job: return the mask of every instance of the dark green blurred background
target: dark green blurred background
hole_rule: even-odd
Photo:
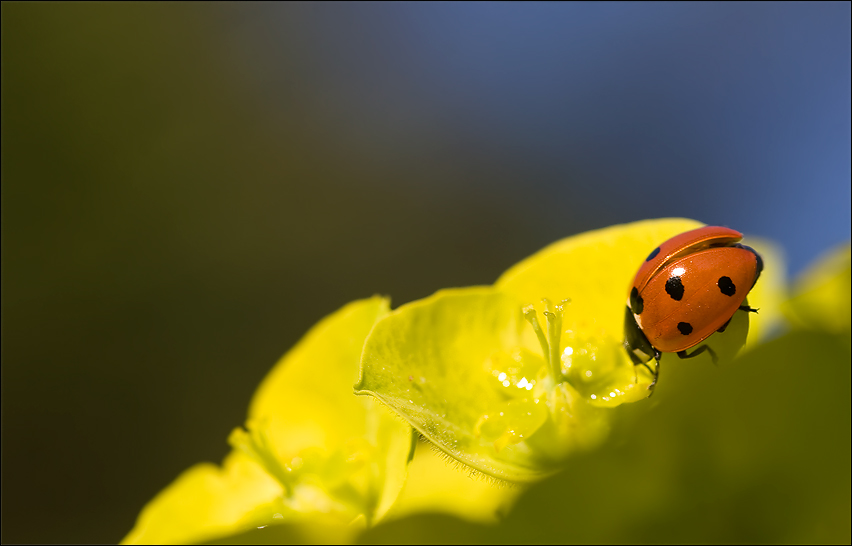
[[[492,282],[507,267],[551,241],[581,231],[649,217],[686,216],[774,239],[784,245],[794,274],[830,246],[850,237],[850,4],[259,4],[2,3],[2,542],[116,542],[130,529],[141,506],[184,469],[201,460],[220,461],[229,430],[242,423],[251,393],[269,368],[315,321],[349,301],[379,293],[391,295],[396,306],[444,287]]]

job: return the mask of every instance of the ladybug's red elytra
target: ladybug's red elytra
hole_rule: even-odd
[[[697,346],[715,332],[723,331],[738,310],[757,312],[743,303],[747,295],[756,282],[763,268],[762,258],[752,248],[738,243],[742,238],[742,234],[732,229],[716,226],[704,226],[678,235],[666,241],[652,251],[639,268],[629,291],[625,319],[625,347],[634,365],[644,365],[655,377],[649,389],[653,389],[659,374],[659,363],[662,352],[676,353],[681,358],[690,358],[707,351],[716,362],[716,353],[707,345]],[[651,370],[648,362],[655,359],[655,369]],[[692,353],[686,351],[698,346]]]

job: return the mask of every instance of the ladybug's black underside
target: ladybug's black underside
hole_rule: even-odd
[[[660,353],[651,344],[637,323],[633,312],[629,306],[625,306],[626,311],[625,318],[625,338],[624,345],[634,365],[643,365],[655,357],[659,358]]]

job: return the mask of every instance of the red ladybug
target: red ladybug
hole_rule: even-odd
[[[650,389],[656,384],[659,373],[659,363],[662,352],[676,353],[681,358],[690,358],[707,351],[716,362],[716,353],[707,345],[698,346],[693,352],[687,353],[715,332],[724,330],[737,310],[757,312],[743,302],[764,268],[762,259],[752,248],[738,243],[742,238],[742,234],[729,228],[714,226],[707,226],[680,234],[668,240],[652,251],[640,267],[632,283],[628,298],[625,319],[625,347],[634,365],[644,365],[655,376]],[[654,371],[648,364],[652,359],[656,360]]]

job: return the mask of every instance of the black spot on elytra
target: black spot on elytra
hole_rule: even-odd
[[[729,296],[733,296],[736,292],[736,287],[730,278],[726,276],[721,276],[717,282],[717,286],[718,286],[722,294]]]
[[[677,276],[672,276],[666,281],[665,290],[670,296],[673,300],[679,301],[683,298],[684,292],[684,287],[681,280],[681,277]]]
[[[644,302],[638,292],[637,288],[633,287],[631,291],[629,299],[630,301],[630,307],[632,312],[637,315],[641,314],[644,308]]]
[[[651,260],[657,256],[661,250],[659,246],[656,249],[652,251],[646,259],[646,262]]]
[[[679,322],[677,326],[677,327],[679,331],[682,335],[688,335],[692,333],[693,329],[693,328],[690,323],[684,322]]]

